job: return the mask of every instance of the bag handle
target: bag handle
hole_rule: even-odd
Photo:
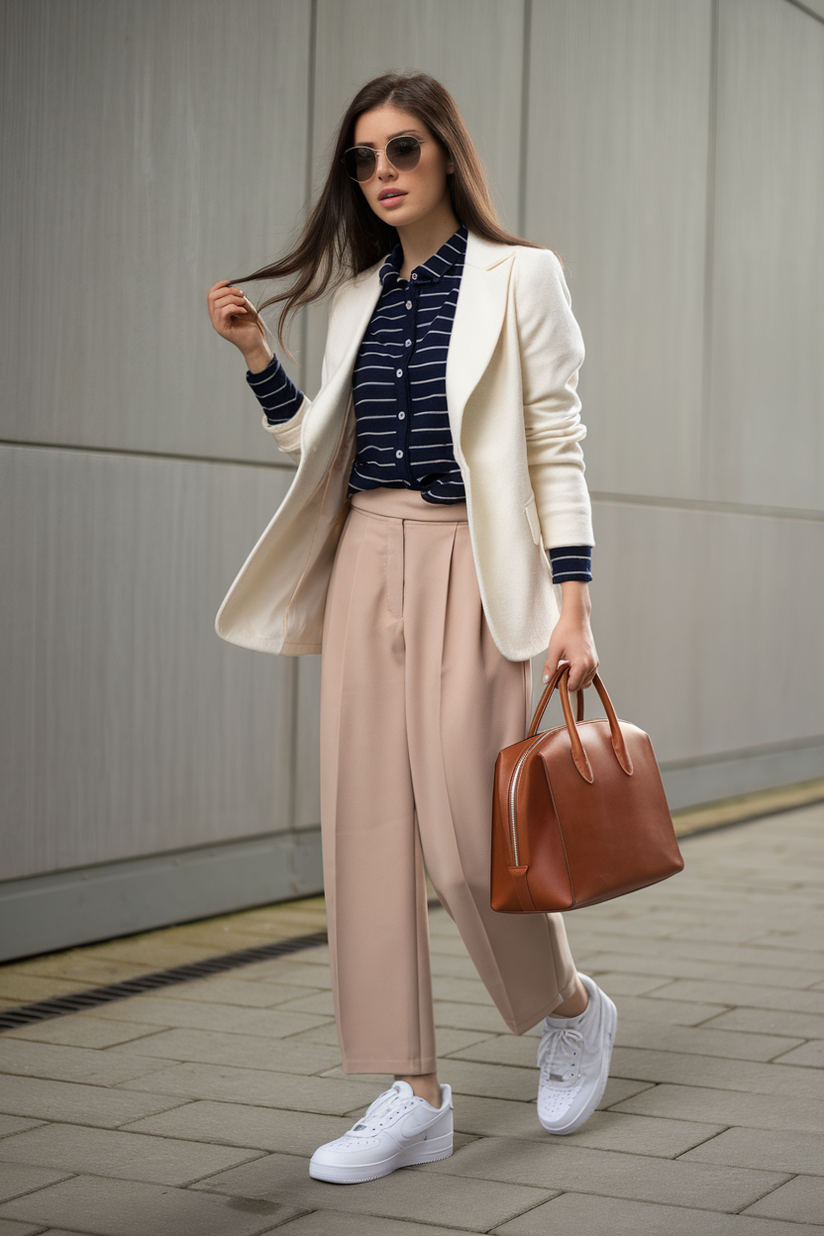
[[[579,773],[590,785],[595,779],[572,714],[568,690],[569,662],[563,662],[558,667],[546,687],[536,709],[527,736],[531,737],[537,734],[542,717],[554,690],[558,687],[566,726],[569,734],[572,758]],[[610,699],[600,678],[596,672],[593,683],[605,709],[609,725],[612,745],[617,761],[625,773],[632,776],[633,770],[632,762],[616,715]],[[578,724],[584,720],[583,691],[579,690],[577,704]]]

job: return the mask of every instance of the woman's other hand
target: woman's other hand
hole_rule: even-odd
[[[570,662],[568,686],[571,692],[591,686],[599,663],[590,624],[590,612],[591,606],[587,584],[579,581],[567,581],[561,584],[563,599],[561,616],[552,633],[541,682],[547,683],[561,661]]]
[[[254,372],[266,367],[273,354],[267,343],[265,331],[261,320],[254,307],[242,291],[231,285],[228,280],[221,280],[214,284],[207,293],[207,304],[212,325],[219,335],[235,345],[242,353],[250,370]]]

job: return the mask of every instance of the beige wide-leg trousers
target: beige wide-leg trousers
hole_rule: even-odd
[[[380,488],[353,495],[333,566],[324,620],[321,695],[321,809],[324,873],[334,1000],[344,1071],[423,1074],[437,1069],[423,857],[439,898],[457,925],[480,976],[510,1029],[520,1035],[573,994],[576,974],[561,915],[504,915],[491,910],[489,902],[490,831],[494,763],[499,749],[524,737],[530,717],[530,664],[506,660],[492,640],[483,611],[471,548],[466,503],[441,507],[424,501],[417,491]]]

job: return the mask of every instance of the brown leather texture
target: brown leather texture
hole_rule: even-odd
[[[606,719],[583,720],[583,692],[578,692],[578,720],[573,719],[568,690],[569,663],[562,664],[550,680],[537,707],[526,739],[502,749],[496,761],[493,800],[491,866],[491,907],[504,914],[565,911],[614,898],[678,874],[684,865],[649,735],[631,723],[618,719],[602,681],[596,673],[593,684],[604,705]],[[557,686],[564,714],[564,725],[538,733],[541,718]]]

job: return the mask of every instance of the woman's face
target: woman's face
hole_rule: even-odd
[[[372,147],[377,153],[376,171],[370,179],[359,186],[373,212],[392,226],[400,228],[413,224],[450,206],[446,175],[454,170],[453,164],[428,128],[413,114],[389,105],[384,105],[361,114],[355,125],[354,144]],[[420,161],[411,171],[398,171],[387,160],[384,147],[396,136],[415,136],[421,143]]]

